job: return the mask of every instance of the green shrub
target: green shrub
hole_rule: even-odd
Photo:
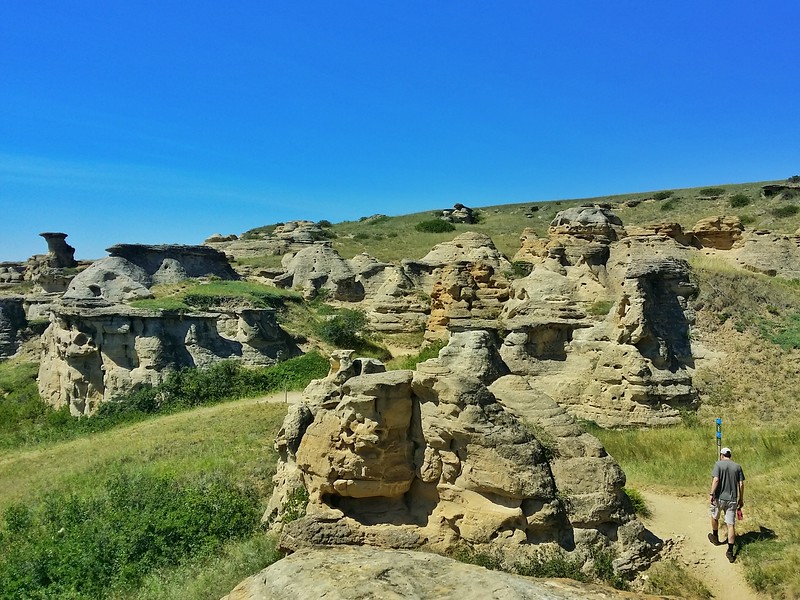
[[[35,373],[28,372],[29,382],[4,398],[0,397],[0,448],[11,448],[43,442],[69,439],[88,433],[105,431],[124,423],[139,421],[151,415],[169,413],[201,405],[207,405],[249,396],[265,395],[283,390],[301,390],[312,380],[324,377],[329,369],[328,361],[315,351],[302,356],[289,359],[271,367],[249,368],[232,361],[223,361],[205,369],[187,368],[168,374],[163,383],[156,386],[143,386],[101,404],[93,417],[78,419],[72,416],[66,406],[56,410],[42,402],[36,390]],[[12,400],[27,387],[31,397],[19,404]],[[2,388],[3,364],[0,364],[0,392]]]
[[[366,336],[367,320],[366,314],[361,310],[344,309],[324,320],[316,327],[316,331],[321,339],[340,348],[356,348],[362,345]]]
[[[677,206],[677,202],[674,198],[662,203],[660,206],[660,210],[665,212],[673,210],[678,207]]]
[[[432,220],[421,221],[414,226],[414,229],[419,232],[432,233],[442,233],[454,231],[456,228],[452,223],[439,219],[430,219]]]
[[[597,300],[587,308],[587,313],[594,316],[603,316],[607,315],[613,306],[615,302],[604,300]]]
[[[36,505],[16,505],[6,510],[0,532],[0,598],[59,598],[82,599],[107,597],[110,591],[135,587],[139,580],[151,570],[217,552],[225,541],[250,534],[256,528],[261,510],[257,496],[253,490],[239,488],[229,480],[212,474],[202,479],[182,481],[172,476],[120,475],[107,480],[89,495],[52,494]]]
[[[673,195],[673,191],[661,191],[654,194],[653,197],[655,200],[660,201],[665,200],[669,198]]]
[[[751,199],[748,195],[741,193],[737,193],[730,198],[729,203],[732,208],[738,208],[746,206],[751,203]]]
[[[512,269],[510,272],[506,274],[507,278],[512,279],[523,278],[527,276],[532,272],[533,268],[533,264],[523,261],[514,261],[511,263]]]
[[[779,218],[783,218],[790,217],[796,215],[800,212],[800,208],[796,205],[785,205],[780,207],[775,208],[770,211],[772,215]]]
[[[321,228],[328,228],[332,227],[332,223],[328,220],[323,219],[317,222],[316,225]]]
[[[642,517],[649,517],[652,513],[643,496],[638,490],[631,488],[623,488],[623,491],[631,502],[635,515]]]
[[[717,197],[721,195],[725,192],[725,189],[720,187],[707,187],[709,188],[704,188],[700,190],[699,195],[705,197]]]
[[[518,574],[531,577],[567,578],[586,583],[588,577],[582,570],[583,564],[582,560],[569,558],[564,551],[552,550],[553,551],[542,552],[536,557],[514,565],[513,571]]]
[[[305,516],[307,507],[309,500],[309,495],[307,490],[303,487],[299,487],[293,491],[282,508],[281,523],[289,523]]]
[[[754,216],[750,215],[741,215],[740,218],[741,223],[745,225],[751,224],[755,222],[756,220]]]
[[[490,570],[502,570],[502,561],[497,555],[485,552],[480,552],[462,544],[450,552],[450,557],[460,562],[480,566]]]
[[[595,577],[617,589],[622,589],[624,590],[629,588],[628,582],[623,579],[615,570],[613,566],[613,562],[616,557],[615,551],[610,548],[603,548],[599,546],[593,546],[590,551],[590,555],[592,560],[592,570]]]

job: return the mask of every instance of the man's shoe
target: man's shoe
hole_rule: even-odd
[[[733,563],[735,560],[735,556],[732,550],[728,550],[726,553],[726,557],[728,558],[729,562]]]
[[[709,541],[713,544],[713,545],[718,546],[722,544],[713,534],[714,533],[709,533],[708,536]]]

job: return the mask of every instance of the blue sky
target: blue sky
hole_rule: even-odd
[[[394,215],[462,204],[477,206],[785,178],[800,171],[800,85],[795,27],[800,21],[800,3],[794,1],[662,2],[622,1],[347,1],[74,1],[3,0],[0,13],[0,260],[20,260],[47,250],[40,231],[65,231],[79,258],[99,258],[114,243],[200,243],[212,233],[239,233],[261,225],[293,219],[343,221],[378,213]]]

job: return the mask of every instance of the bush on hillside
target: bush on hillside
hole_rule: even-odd
[[[317,335],[325,341],[340,348],[356,348],[362,345],[367,334],[367,318],[365,312],[358,310],[344,309],[319,323],[316,329]]]
[[[778,218],[783,218],[790,217],[796,215],[800,212],[800,208],[796,205],[786,205],[775,208],[770,211],[772,215]]]
[[[660,201],[665,200],[669,198],[673,195],[673,191],[659,191],[653,195],[653,198],[658,201]]]
[[[717,197],[721,195],[725,192],[725,189],[720,187],[710,187],[708,188],[704,188],[700,190],[699,194],[704,197]]]
[[[444,233],[453,231],[457,228],[451,223],[440,219],[432,219],[417,223],[413,228],[417,231],[427,233]]]
[[[660,206],[660,210],[665,212],[673,210],[678,207],[677,206],[677,202],[674,198],[662,203]]]
[[[738,208],[746,206],[750,204],[751,200],[749,196],[743,193],[737,193],[731,197],[729,203],[732,208]]]

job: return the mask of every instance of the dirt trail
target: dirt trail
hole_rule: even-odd
[[[664,540],[672,539],[675,546],[668,551],[667,557],[675,559],[706,584],[715,598],[730,600],[765,600],[767,596],[763,596],[751,590],[745,580],[742,567],[735,562],[731,564],[725,556],[727,545],[714,547],[707,538],[710,528],[708,508],[700,497],[679,497],[666,495],[651,491],[642,491],[644,496],[653,514],[650,518],[642,519],[645,525],[654,533]],[[721,527],[721,538],[725,535]]]

